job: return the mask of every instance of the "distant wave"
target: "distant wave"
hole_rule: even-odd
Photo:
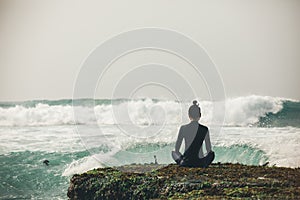
[[[272,112],[268,113],[264,116],[262,116],[257,124],[258,126],[267,127],[282,127],[287,126],[300,127],[300,104],[299,102],[289,101],[284,101],[282,107],[282,108],[279,112],[273,113]]]
[[[76,123],[81,124],[124,124],[143,125],[160,124],[164,123],[178,125],[188,121],[187,114],[187,110],[190,103],[182,103],[175,101],[170,101],[150,99],[131,100],[121,99],[114,100],[104,99],[105,100],[81,99],[75,100],[72,105],[72,99],[65,100],[40,100],[20,102],[0,102],[0,126],[46,126],[75,124],[73,106],[81,113],[76,119]],[[225,103],[226,107],[224,126],[261,126],[265,127],[288,126],[300,127],[300,102],[286,99],[264,96],[253,96],[247,96],[227,99]],[[212,111],[213,103],[209,101],[201,101],[200,105],[202,108],[202,117],[201,122],[205,124],[213,124],[212,120]],[[128,113],[129,118],[121,117],[116,121],[113,114],[113,105],[120,117]],[[182,116],[187,121],[182,121]],[[185,110],[182,110],[182,104]]]

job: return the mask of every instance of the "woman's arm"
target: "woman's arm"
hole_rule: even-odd
[[[179,152],[180,147],[183,139],[182,131],[182,127],[181,126],[178,134],[178,136],[175,146],[175,152]]]
[[[205,144],[207,153],[209,153],[211,150],[211,143],[209,134],[209,130],[208,130],[206,135],[205,138]]]
[[[199,158],[203,158],[204,157],[203,148],[203,144],[200,148],[198,156]]]

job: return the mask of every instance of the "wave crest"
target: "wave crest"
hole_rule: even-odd
[[[96,105],[93,107],[90,102],[87,107],[87,100],[82,100],[82,105],[80,100],[76,100],[76,105],[74,108],[81,114],[76,116],[76,123],[81,124],[127,124],[144,126],[166,124],[178,125],[188,122],[187,110],[191,103],[184,102],[152,100],[153,99],[141,99],[139,100],[111,100],[112,104],[107,104],[108,100],[96,100]],[[58,125],[75,124],[72,104],[65,104],[71,100],[65,101],[60,106],[56,100],[54,105],[51,105],[36,101],[35,105],[29,107],[19,104],[12,106],[0,106],[0,126],[47,126]],[[280,116],[273,115],[281,112],[290,101],[285,99],[265,96],[257,96],[253,95],[244,97],[230,98],[225,101],[225,120],[223,125],[228,126],[238,126],[265,125],[259,121],[270,115],[280,121]],[[202,109],[202,115],[201,122],[210,125],[215,123],[211,121],[212,117],[213,102],[209,101],[200,101],[200,105]],[[300,102],[292,102],[295,104],[293,112],[299,113],[300,109]],[[112,111],[117,111],[118,117],[117,119]],[[93,101],[90,98],[89,102]],[[290,125],[285,123],[285,126]]]

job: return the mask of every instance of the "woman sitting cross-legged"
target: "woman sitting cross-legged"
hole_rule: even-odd
[[[181,166],[192,167],[202,167],[206,168],[211,164],[214,159],[215,155],[211,148],[211,144],[210,140],[209,131],[207,127],[198,123],[201,116],[201,110],[198,105],[197,101],[193,101],[193,105],[189,109],[189,117],[191,121],[190,123],[185,125],[181,126],[179,132],[175,147],[175,151],[172,151],[172,156],[176,163]],[[179,151],[182,142],[184,138],[185,144],[185,150],[183,156]],[[208,155],[204,156],[203,149],[203,143],[205,142],[206,150],[207,154]]]

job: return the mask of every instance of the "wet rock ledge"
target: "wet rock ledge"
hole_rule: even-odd
[[[199,168],[186,168],[171,164],[166,166],[150,164],[146,165],[129,165],[113,168],[103,168],[95,169],[79,175],[74,175],[71,179],[67,194],[70,199],[154,199],[237,199],[241,198],[258,199],[300,199],[300,168],[289,168],[258,166],[249,166],[238,164],[219,164],[212,164],[210,167],[205,169]]]

